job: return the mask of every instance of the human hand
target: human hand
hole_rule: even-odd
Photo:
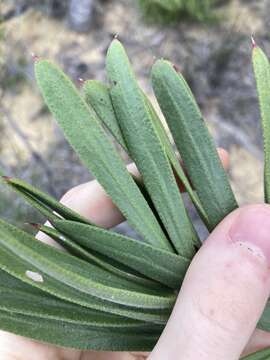
[[[159,341],[151,354],[95,352],[91,351],[84,352],[47,345],[5,332],[0,332],[0,358],[4,360],[103,360],[140,360],[148,358],[152,360],[166,359],[193,360],[198,359],[217,360],[237,360],[245,347],[245,354],[270,345],[270,334],[254,329],[264,307],[270,291],[270,243],[268,237],[270,233],[270,206],[264,205],[255,205],[236,210],[225,219],[215,230],[199,251],[192,262],[184,281],[175,307],[168,323]],[[62,202],[99,225],[108,228],[114,226],[123,221],[123,217],[96,181],[81,185],[71,190],[62,198]],[[42,241],[55,245],[54,241],[43,234],[39,234],[38,238]],[[227,165],[227,155],[221,150],[220,154],[225,168]],[[133,166],[129,170],[136,173]]]

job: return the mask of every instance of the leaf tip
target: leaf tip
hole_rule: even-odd
[[[252,34],[251,38],[251,42],[252,46],[253,49],[257,47],[256,41],[255,40]]]
[[[33,52],[31,54],[32,61],[35,63],[37,63],[40,59],[40,57],[36,54]]]
[[[1,178],[4,182],[9,183],[12,181],[12,177],[6,176],[1,176]]]
[[[40,224],[36,223],[25,223],[25,224],[30,226],[38,230],[40,230],[41,226]]]
[[[179,73],[181,72],[179,67],[177,65],[173,64],[172,65],[173,67],[176,72]]]
[[[79,85],[81,86],[85,84],[85,80],[83,78],[79,77],[77,80]]]

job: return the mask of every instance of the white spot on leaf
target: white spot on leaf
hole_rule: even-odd
[[[43,281],[43,276],[40,274],[39,273],[28,270],[27,270],[25,274],[27,277],[36,282],[43,282],[44,280]]]

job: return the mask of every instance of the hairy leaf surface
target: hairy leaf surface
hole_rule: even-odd
[[[104,300],[129,306],[153,309],[161,309],[170,308],[175,300],[175,296],[171,291],[150,289],[138,284],[132,283],[123,278],[121,279],[113,274],[98,267],[83,261],[77,258],[36,240],[30,235],[20,230],[13,226],[1,221],[0,232],[0,245],[38,268],[40,272],[49,275],[55,279],[79,291]]]
[[[257,86],[257,90],[259,102],[261,118],[261,122],[263,131],[264,149],[264,184],[265,200],[268,204],[270,201],[270,65],[268,59],[262,50],[256,45],[253,49],[252,59],[254,72]]]
[[[125,166],[115,148],[108,138],[98,119],[94,110],[90,108],[80,96],[76,88],[61,70],[47,60],[36,62],[35,67],[37,82],[44,98],[49,108],[64,132],[66,137],[88,169],[94,174],[99,182],[122,212],[130,224],[144,237],[145,241],[156,245],[162,248],[168,248],[168,243],[166,238],[151,210]]]
[[[152,82],[156,97],[163,113],[167,121],[177,147],[184,162],[187,172],[196,191],[208,219],[208,228],[211,230],[229,213],[238,206],[229,183],[228,179],[217,153],[215,145],[210,135],[197,105],[186,82],[182,76],[176,72],[172,65],[168,61],[158,60],[154,65],[152,69]]]
[[[70,325],[69,323],[62,321],[50,319],[46,319],[2,311],[0,311],[0,317],[1,329],[36,340],[70,348],[85,350],[89,349],[93,350],[114,351],[135,351],[142,350],[149,351],[152,349],[160,335],[161,331],[154,326],[150,329],[145,330],[141,329],[127,332],[126,329],[100,329],[94,327],[75,324]]]
[[[71,240],[72,234],[68,233],[67,235],[64,235],[52,228],[47,226],[40,226],[39,230],[46,234],[55,240],[72,254],[80,258],[85,260],[90,263],[97,265],[102,268],[111,272],[121,278],[122,277],[132,282],[138,283],[145,286],[154,288],[158,289],[161,285],[144,277],[138,276],[140,273],[134,274],[131,268],[125,267],[116,260],[113,265],[108,261],[109,257],[104,261],[99,254],[87,251],[87,247],[78,246],[78,242]]]
[[[72,222],[59,220],[52,223],[60,232],[67,235],[83,247],[90,250],[94,250],[102,254],[112,258],[132,268],[142,274],[166,285],[175,288],[179,288],[181,282],[189,265],[190,261],[186,258],[169,252],[158,249],[152,246],[122,235],[102,229]]]
[[[133,328],[147,326],[147,323],[133,319],[129,319],[77,305],[50,295],[19,280],[10,275],[2,270],[0,270],[0,309],[14,313],[36,316],[46,319],[53,319],[73,323],[98,327],[111,327]]]
[[[127,150],[124,139],[122,135],[121,130],[117,121],[113,107],[110,96],[109,87],[102,83],[98,81],[94,80],[89,80],[84,83],[83,90],[86,103],[90,105],[94,109],[97,114],[99,118],[109,130],[115,138],[120,145],[126,150]]]
[[[143,178],[144,184],[159,215],[177,252],[182,255],[189,257],[195,254],[192,239],[193,235],[184,205],[168,159],[158,135],[152,122],[151,115],[143,94],[136,81],[127,56],[123,47],[118,40],[114,40],[109,48],[107,55],[106,64],[107,74],[112,84],[110,92],[114,109],[130,154],[137,166]]]

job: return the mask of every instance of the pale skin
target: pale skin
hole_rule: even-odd
[[[0,358],[4,360],[112,360],[165,360],[169,359],[190,360],[237,360],[240,356],[265,347],[270,347],[270,334],[259,330],[255,330],[256,324],[262,312],[270,292],[270,205],[253,205],[238,209],[221,222],[206,241],[193,260],[185,279],[169,322],[151,354],[146,353],[100,352],[71,350],[44,344],[0,331]],[[122,215],[96,181],[92,181],[78,186],[67,192],[62,199],[63,203],[103,227],[109,228],[118,224],[123,221]],[[228,168],[228,154],[220,148],[219,153],[224,166]],[[38,233],[39,240],[55,245],[54,241],[43,235]],[[136,169],[132,166],[128,169],[136,175]]]

